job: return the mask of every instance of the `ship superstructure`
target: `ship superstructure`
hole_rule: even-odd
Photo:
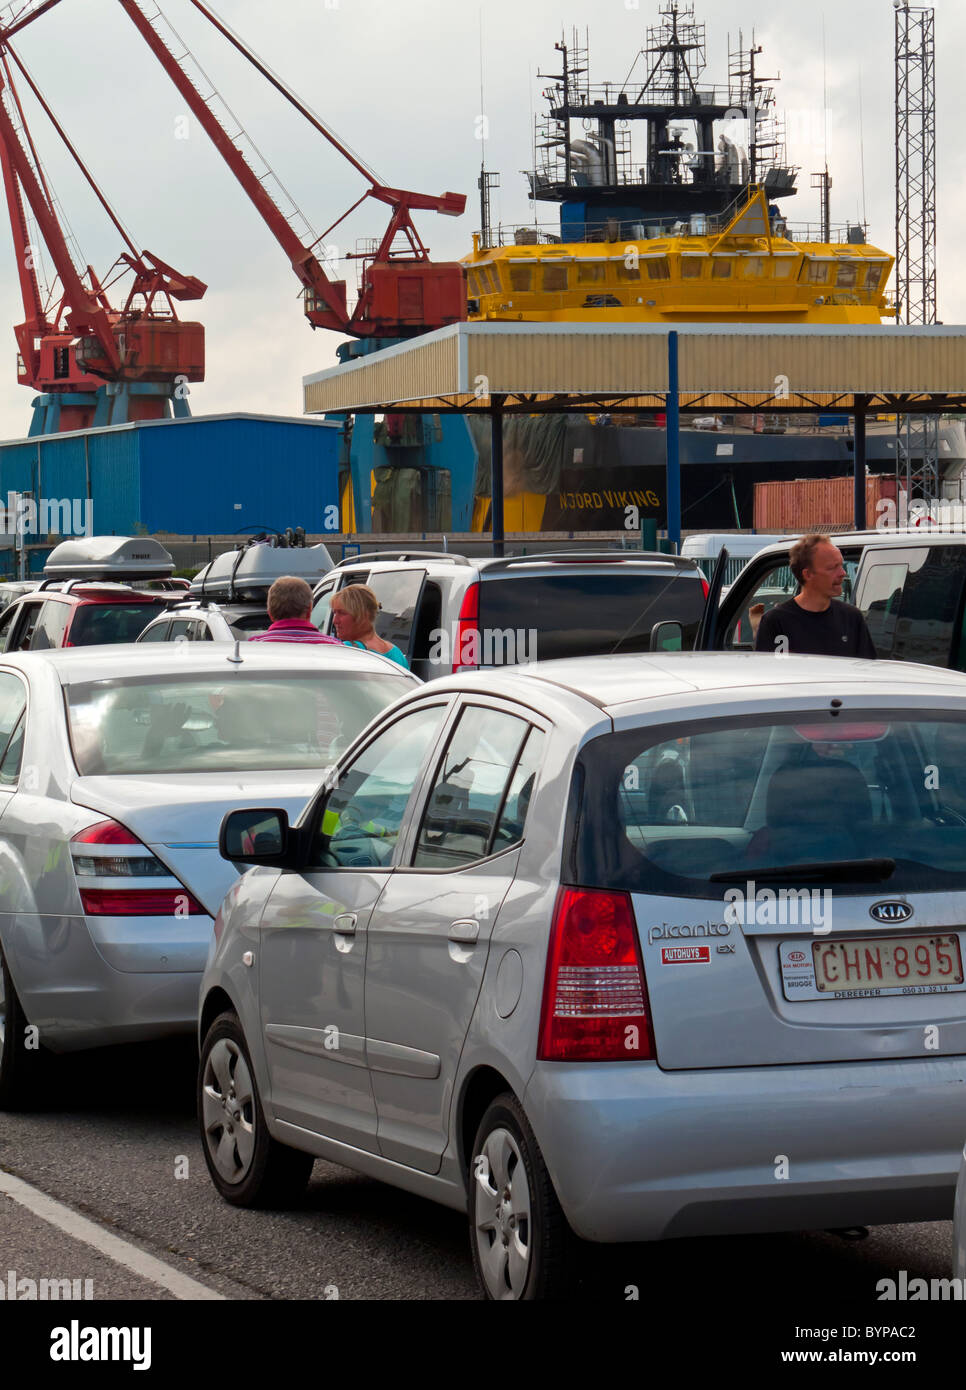
[[[550,110],[538,121],[534,166],[528,175],[531,201],[560,204],[559,224],[482,228],[466,261],[470,319],[595,322],[730,321],[812,323],[878,323],[893,312],[884,292],[894,257],[867,242],[865,227],[797,226],[787,221],[779,202],[795,195],[798,170],[788,162],[771,80],[759,76],[761,47],[741,39],[730,49],[728,83],[719,87],[705,82],[705,28],[695,20],[693,6],[669,0],[623,84],[591,85],[586,45],[557,43],[561,63],[544,92]]]

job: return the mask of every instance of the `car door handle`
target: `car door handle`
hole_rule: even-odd
[[[333,931],[338,934],[343,935],[354,935],[356,930],[357,914],[353,912],[338,914],[333,920]]]
[[[479,923],[474,919],[458,919],[451,924],[448,939],[452,942],[462,944],[476,944],[479,934]]]

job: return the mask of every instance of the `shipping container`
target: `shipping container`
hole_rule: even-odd
[[[755,486],[754,509],[754,528],[763,531],[795,531],[804,534],[810,531],[851,528],[854,518],[854,483],[851,477],[758,482]],[[884,516],[895,525],[897,502],[896,478],[892,475],[866,477],[866,514],[868,527],[873,528]]]
[[[9,509],[9,493],[29,494],[38,505],[38,526],[27,540],[78,532],[126,535],[163,532],[179,535],[239,534],[301,526],[310,534],[339,530],[338,459],[342,426],[327,420],[235,414],[149,421],[0,443],[0,508]],[[73,518],[83,518],[81,526],[63,527],[65,502]]]

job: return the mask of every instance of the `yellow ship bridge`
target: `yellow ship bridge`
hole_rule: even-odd
[[[624,238],[627,224],[614,224],[592,241],[566,242],[530,227],[516,231],[513,245],[482,247],[479,234],[474,234],[474,252],[463,261],[467,273],[468,321],[562,321],[580,323],[703,322],[878,324],[896,312],[884,293],[895,257],[870,244],[792,240],[783,219],[770,219],[765,190],[754,187],[738,209],[717,219],[701,215],[674,226],[666,236]]]

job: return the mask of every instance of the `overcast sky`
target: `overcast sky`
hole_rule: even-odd
[[[466,255],[478,225],[479,114],[488,116],[487,166],[503,178],[494,203],[495,220],[533,221],[523,170],[531,163],[532,112],[542,110],[540,71],[555,71],[554,42],[574,25],[589,29],[591,82],[622,81],[658,12],[657,0],[488,0],[366,0],[218,0],[213,6],[389,184],[428,193],[464,192],[469,203],[462,219],[418,214],[421,234],[437,260]],[[236,411],[299,414],[302,375],[333,365],[338,335],[312,331],[300,310],[299,287],[284,255],[184,103],[116,0],[64,0],[16,38],[15,46],[137,243],[210,285],[206,298],[182,311],[207,325],[207,380],[191,391],[194,414]],[[859,219],[862,209],[859,92],[864,113],[865,199],[871,241],[894,252],[894,14],[891,0],[805,5],[798,0],[697,0],[697,17],[707,22],[707,84],[727,82],[728,33],[756,34],[765,76],[782,75],[776,94],[788,117],[789,158],[802,169],[799,195],[783,204],[790,220],[818,220],[818,199],[808,176],[824,163],[825,89],[833,222]],[[161,6],[319,234],[364,191],[365,183],[213,30],[187,0],[161,0]],[[966,45],[966,3],[937,0],[939,317],[950,324],[966,317],[966,274],[955,243],[966,201],[961,149],[954,135],[966,118],[962,60]],[[61,152],[55,133],[28,104],[34,136],[84,256],[102,274],[120,250],[118,236]],[[0,236],[0,344],[0,438],[26,434],[31,394],[16,384],[13,324],[23,318],[8,227]],[[344,250],[385,230],[387,206],[368,200],[329,240]],[[543,204],[538,219],[553,222],[557,208]],[[484,99],[480,97],[481,25]]]

